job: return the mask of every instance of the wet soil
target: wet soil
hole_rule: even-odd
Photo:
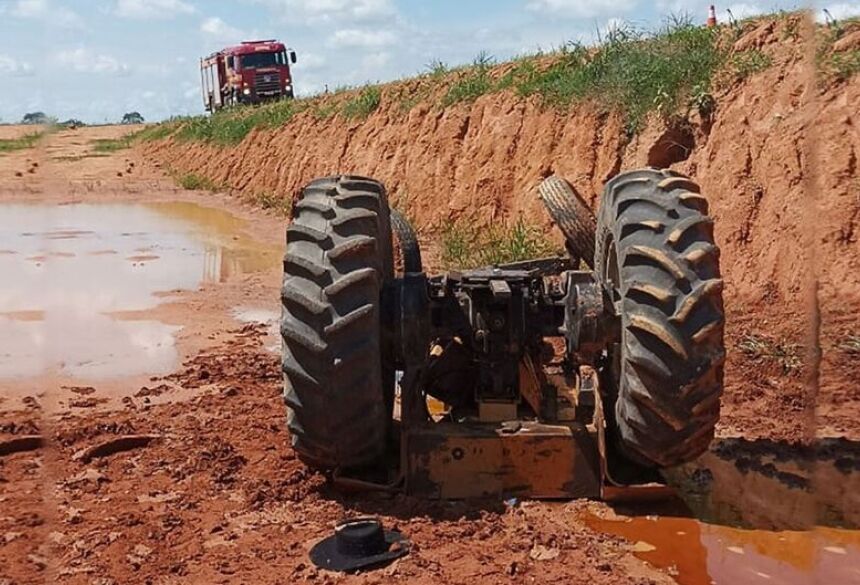
[[[586,527],[576,503],[552,507],[529,503],[507,507],[502,502],[446,503],[341,494],[295,459],[285,429],[276,330],[280,263],[270,255],[283,238],[282,221],[227,197],[177,190],[161,170],[130,151],[90,157],[92,139],[118,137],[125,129],[96,128],[52,134],[34,151],[18,152],[0,161],[1,260],[5,275],[0,292],[3,351],[0,402],[0,583],[218,583],[377,582],[398,578],[420,583],[554,582],[571,576],[593,583],[668,583],[672,580],[628,552],[618,540]],[[346,515],[382,514],[387,526],[401,528],[416,544],[409,556],[380,572],[348,578],[315,570],[306,558],[309,547]],[[7,171],[24,163],[39,170],[22,179]],[[23,359],[38,353],[42,360]]]

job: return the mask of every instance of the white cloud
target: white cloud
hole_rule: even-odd
[[[182,0],[117,0],[116,6],[114,12],[118,16],[125,18],[144,19],[169,19],[184,14],[190,14],[195,12],[194,6]]]
[[[336,47],[380,47],[394,44],[397,40],[397,36],[393,31],[381,30],[377,31],[354,29],[344,29],[335,31],[329,42]]]
[[[129,72],[129,67],[112,56],[96,53],[86,48],[80,47],[76,49],[60,51],[56,55],[56,61],[61,65],[80,73],[94,73],[123,74]]]
[[[391,60],[391,54],[386,52],[382,52],[378,53],[373,53],[365,56],[362,60],[362,66],[365,71],[377,71],[387,66]]]
[[[392,0],[253,0],[259,3],[269,6],[274,13],[283,15],[284,20],[294,21],[298,20],[326,22],[336,20],[371,20],[395,16],[397,11]]]
[[[208,17],[200,24],[200,31],[207,35],[216,39],[231,42],[238,42],[246,35],[243,31],[226,23],[225,21],[218,17]]]
[[[636,5],[636,0],[528,0],[526,8],[531,11],[559,16],[564,16],[585,18],[612,13],[627,12]]]
[[[831,17],[837,21],[860,16],[860,2],[855,2],[851,3],[842,3],[823,6],[821,10],[816,13],[816,20],[819,22],[826,22],[828,19],[824,11],[825,8],[829,13]]]
[[[24,19],[30,19],[41,20],[47,24],[64,28],[82,28],[84,23],[82,18],[75,12],[65,7],[55,5],[48,0],[16,0],[7,7],[0,10],[0,12],[7,12],[13,16]]]
[[[0,74],[4,75],[9,74],[16,76],[27,76],[33,74],[33,67],[28,63],[19,61],[7,55],[0,54]]]
[[[314,53],[303,53],[297,63],[296,68],[304,72],[317,71],[323,68],[327,65],[327,61],[324,56]]]

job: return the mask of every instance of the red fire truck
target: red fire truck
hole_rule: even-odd
[[[293,99],[294,93],[290,65],[296,63],[296,55],[294,51],[286,49],[284,44],[273,40],[246,41],[237,46],[226,48],[202,59],[200,63],[203,99],[206,110],[212,112],[226,106],[241,104],[252,104],[281,99]]]

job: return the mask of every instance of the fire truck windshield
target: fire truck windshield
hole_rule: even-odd
[[[285,52],[275,52],[273,53],[258,53],[243,55],[241,58],[241,64],[242,68],[250,69],[283,65],[287,64]]]

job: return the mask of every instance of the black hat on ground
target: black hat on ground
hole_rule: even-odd
[[[406,554],[411,544],[397,531],[385,531],[380,521],[373,518],[357,518],[340,523],[336,526],[334,535],[327,537],[315,545],[310,552],[311,561],[318,567],[325,570],[349,572],[380,567]]]

